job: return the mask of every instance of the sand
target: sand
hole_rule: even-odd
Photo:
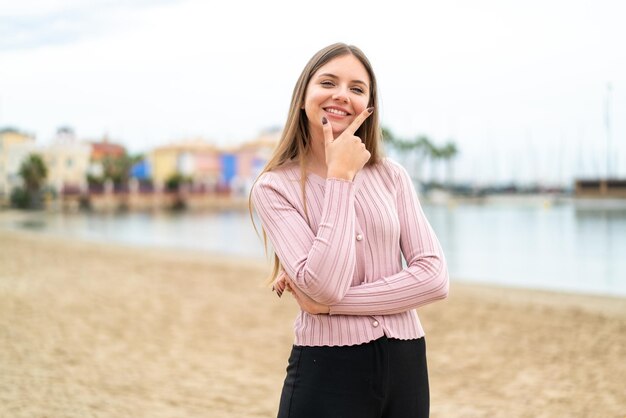
[[[297,307],[289,295],[279,300],[262,282],[267,267],[263,263],[199,253],[159,250],[81,242],[23,232],[0,231],[0,417],[274,417],[293,335],[291,326]],[[431,387],[431,417],[626,417],[626,299],[553,293],[463,283],[453,278],[449,299],[418,310],[426,330]]]

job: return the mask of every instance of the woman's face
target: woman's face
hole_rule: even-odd
[[[330,121],[335,137],[342,133],[361,112],[368,107],[370,95],[370,81],[367,71],[361,62],[354,55],[348,54],[333,59],[320,68],[312,77],[308,85],[303,108],[309,121],[309,131],[314,132],[321,132],[322,128],[321,120],[324,116]]]

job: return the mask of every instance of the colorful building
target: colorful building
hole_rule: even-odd
[[[130,172],[130,177],[139,180],[147,181],[145,180],[151,180],[152,177],[150,164],[148,159],[144,159],[132,165]]]
[[[201,139],[194,139],[182,141],[156,148],[149,155],[148,159],[154,185],[158,189],[162,189],[169,178],[177,173],[191,179],[194,187],[202,187],[211,190],[218,183],[220,172],[220,152],[215,146]]]
[[[43,151],[44,160],[48,169],[48,174],[47,183],[60,193],[73,193],[85,191],[87,188],[87,175],[89,168],[92,149],[90,144],[78,141],[77,137],[72,129],[68,127],[63,127],[58,129],[57,133],[50,146]]]
[[[32,153],[37,152],[34,136],[30,134],[22,132],[13,128],[0,129],[0,200],[7,200],[13,188],[21,185],[21,180],[19,172],[22,162]]]
[[[115,160],[126,156],[126,148],[120,144],[112,143],[106,135],[100,141],[90,141],[91,150],[90,161],[88,172],[91,176],[98,178],[105,175],[105,168],[104,163],[107,158]]]
[[[91,161],[102,161],[105,157],[113,158],[117,158],[122,157],[126,155],[126,148],[122,145],[111,142],[109,138],[105,135],[101,140],[97,141],[90,141],[91,147]]]
[[[248,192],[255,179],[261,171],[277,144],[280,136],[280,130],[273,130],[264,132],[254,139],[239,146],[228,149],[218,149],[215,145],[200,139],[183,141],[156,148],[149,155],[149,166],[156,189],[162,189],[168,179],[175,174],[180,174],[192,180],[193,188],[208,191],[231,191],[237,194],[244,194]]]
[[[221,178],[225,181],[235,194],[240,195],[247,195],[256,178],[260,173],[276,147],[282,131],[276,129],[263,132],[256,138],[239,146],[239,147],[231,152],[224,154]]]
[[[280,136],[280,130],[270,130],[262,133],[252,140],[241,145],[227,149],[220,149],[208,141],[201,139],[183,140],[156,148],[147,154],[145,159],[134,164],[130,171],[130,177],[140,181],[145,180],[152,180],[155,190],[163,190],[168,179],[175,175],[181,175],[191,181],[193,191],[217,192],[222,191],[231,192],[235,195],[244,195],[248,193],[254,181],[266,163],[277,144]],[[106,158],[119,158],[128,155],[123,145],[110,142],[106,136],[101,140],[88,142],[79,141],[74,131],[68,127],[62,127],[57,132],[50,145],[39,150],[48,169],[47,184],[60,193],[80,193],[87,190],[87,176],[100,177],[104,176],[104,162]],[[19,167],[22,161],[31,153],[37,151],[33,136],[11,129],[0,130],[0,197],[9,195],[11,188],[20,184]]]

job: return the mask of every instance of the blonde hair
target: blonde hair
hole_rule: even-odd
[[[308,119],[303,107],[309,82],[315,73],[323,66],[335,58],[347,55],[352,55],[360,61],[366,70],[370,79],[370,94],[368,107],[374,107],[374,111],[365,121],[355,133],[364,143],[371,156],[366,165],[377,164],[382,159],[381,131],[378,119],[378,99],[376,79],[371,64],[363,52],[355,46],[339,43],[335,43],[320,50],[311,58],[304,68],[295,85],[287,118],[279,143],[259,176],[291,162],[296,161],[300,164],[301,179],[300,183],[305,214],[308,218],[305,195],[306,169],[306,156],[311,146],[311,140],[308,128]],[[281,265],[278,256],[274,254],[273,268],[269,278],[270,283],[279,275]],[[255,231],[252,200],[249,196],[249,208]],[[263,238],[266,254],[267,252],[267,235],[263,229]]]

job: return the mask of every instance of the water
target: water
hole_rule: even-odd
[[[199,250],[219,254],[239,255],[244,257],[263,258],[262,240],[256,236],[249,215],[238,212],[210,213],[162,213],[151,214],[145,213],[99,214],[82,213],[74,214],[51,214],[35,213],[29,214],[28,219],[17,222],[0,224],[0,227],[12,229],[26,229],[43,233],[77,238],[91,241],[121,243],[130,245]]]
[[[463,279],[523,287],[626,296],[626,212],[577,210],[573,205],[549,208],[530,208],[475,206],[466,206],[451,210],[440,207],[427,208],[427,215],[443,246],[452,276]]]
[[[523,287],[611,295],[626,296],[626,210],[581,210],[570,204],[546,208],[535,206],[526,207],[506,205],[499,206],[461,205],[453,208],[442,206],[424,206],[425,211],[443,246],[451,275],[454,279]],[[256,235],[246,211],[222,213],[142,214],[134,213],[114,215],[76,214],[30,214],[24,221],[0,224],[4,228],[37,230],[43,233],[75,237],[95,241],[116,242],[133,245],[189,249],[263,259],[262,243]]]

